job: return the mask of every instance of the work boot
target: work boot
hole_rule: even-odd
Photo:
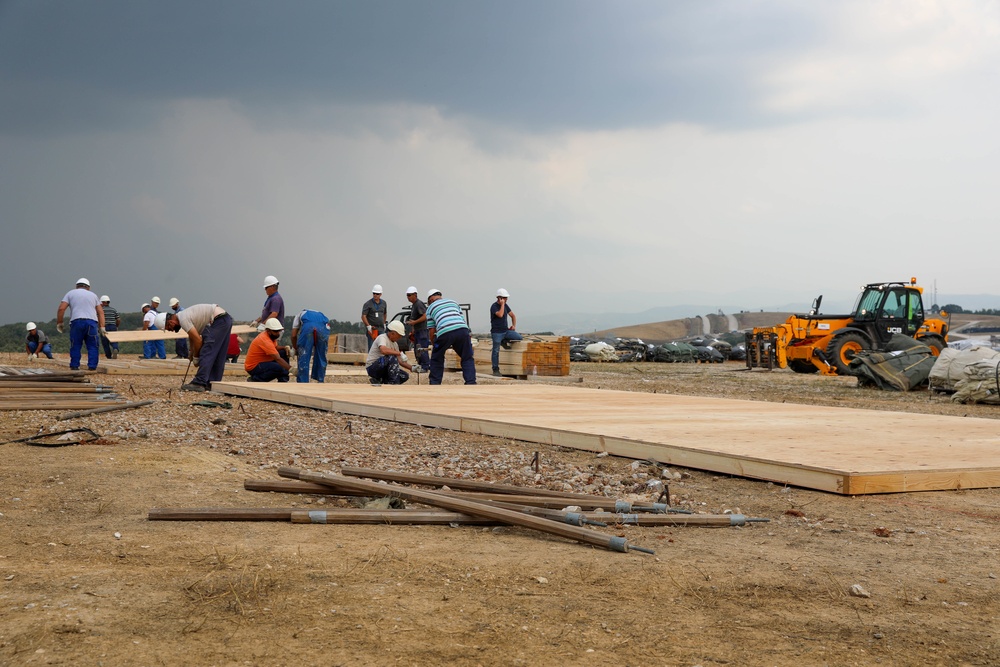
[[[501,347],[506,350],[507,350],[511,349],[511,345],[509,341],[507,339],[503,339],[501,342]]]
[[[181,390],[183,391],[204,392],[207,390],[205,386],[199,384],[190,383],[182,385]]]
[[[112,351],[112,359],[117,359],[118,357],[118,352],[120,352],[116,349]]]
[[[499,370],[500,369],[495,368],[492,372],[492,375],[498,377],[502,377],[502,375]]]
[[[369,380],[370,380],[370,384],[373,385],[378,386],[382,384],[380,381],[375,378],[370,377]]]

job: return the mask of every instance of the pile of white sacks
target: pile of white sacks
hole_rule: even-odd
[[[930,372],[929,383],[931,390],[946,391],[954,391],[952,401],[962,403],[979,403],[1000,404],[1000,353],[987,345],[969,345],[964,349],[959,349],[952,345],[942,351]]]

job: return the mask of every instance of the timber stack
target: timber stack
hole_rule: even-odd
[[[509,349],[500,349],[499,364],[501,375],[518,377],[539,376],[568,376],[570,371],[570,362],[569,337],[559,336],[527,336],[521,341],[511,342]],[[488,374],[491,369],[492,341],[488,336],[473,339],[474,355],[478,372]],[[454,352],[449,350],[446,355],[445,365],[446,370],[460,370],[460,360]]]
[[[108,386],[90,384],[85,371],[52,372],[46,369],[21,369],[10,367],[0,367],[0,411],[85,409],[124,403],[125,401]]]

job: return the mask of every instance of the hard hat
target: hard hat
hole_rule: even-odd
[[[372,293],[375,294],[381,294],[383,293],[383,289],[381,285],[379,284],[375,284],[372,289]]]
[[[26,330],[29,331],[36,329],[36,324],[33,322],[28,322],[26,326]]]
[[[174,297],[170,299],[169,304],[171,308],[175,306],[179,305],[179,300],[175,297]]]
[[[388,330],[396,333],[401,336],[405,336],[405,327],[401,321],[397,320],[392,320],[387,326]]]
[[[107,295],[103,295],[100,297],[100,301],[103,302],[110,302],[110,297]]]
[[[158,296],[154,296],[151,300],[151,303],[159,304],[160,302],[160,300]]]
[[[158,313],[154,320],[154,325],[156,328],[161,330],[165,328],[167,313]]]
[[[431,288],[427,293],[427,297],[428,299],[435,294],[440,295],[441,291],[435,288]]]
[[[265,328],[269,330],[276,331],[283,331],[283,326],[279,320],[275,318],[268,318],[264,324]]]
[[[406,293],[407,295],[412,294],[417,294],[418,291],[416,286],[411,286],[409,288],[408,286]]]
[[[278,278],[272,275],[265,276],[263,288],[266,288],[271,286],[275,286],[279,284]]]
[[[76,281],[76,285],[85,285],[90,288],[91,283],[85,278],[81,278]]]
[[[509,298],[509,294],[506,289],[501,288],[496,291],[496,296],[499,297]]]
[[[141,307],[141,309],[150,307],[150,304],[148,303],[143,303]]]

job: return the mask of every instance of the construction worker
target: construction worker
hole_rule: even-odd
[[[470,330],[459,305],[453,300],[443,298],[440,290],[433,288],[427,293],[427,320],[432,348],[430,364],[429,381],[430,385],[440,385],[443,378],[445,355],[447,349],[453,349],[460,357],[464,382],[468,385],[476,385],[476,375],[473,349]]]
[[[38,354],[44,354],[47,358],[52,359],[53,357],[50,343],[44,332],[38,330],[34,322],[28,322],[26,326],[27,333],[25,345],[29,360],[33,360],[37,358]]]
[[[429,369],[429,359],[428,350],[430,346],[426,313],[427,307],[424,302],[419,299],[416,286],[410,286],[407,290],[406,297],[411,305],[410,316],[408,322],[411,326],[411,336],[413,343],[414,355],[420,368],[415,370]]]
[[[106,331],[117,331],[120,327],[120,317],[116,309],[110,305],[110,298],[107,294],[100,297],[101,306],[104,313]],[[101,340],[105,355],[109,359],[117,358],[119,350],[119,345],[115,342],[111,342],[106,336],[102,336]]]
[[[188,341],[185,339],[177,339],[175,342],[175,352],[176,358],[185,359],[189,357]],[[172,297],[169,301],[169,305],[172,312],[177,313],[183,310],[178,299],[176,297]]]
[[[197,368],[195,376],[191,382],[182,386],[181,390],[203,392],[211,388],[211,382],[220,381],[223,377],[229,340],[232,328],[232,318],[225,310],[216,304],[196,304],[176,313],[161,314],[163,330],[176,332],[182,330],[187,333],[190,346],[190,359]]]
[[[383,290],[381,284],[375,284],[372,289],[372,298],[365,302],[362,309],[362,322],[366,327],[368,334],[368,348],[370,351],[375,340],[385,328],[385,324],[387,320],[387,304],[381,299]]]
[[[81,347],[86,343],[88,358],[88,370],[96,370],[99,358],[98,337],[105,332],[104,314],[97,296],[90,291],[90,282],[85,278],[80,278],[76,283],[75,289],[69,291],[63,298],[57,310],[57,331],[62,334],[64,330],[63,323],[64,315],[67,308],[71,311],[70,330],[70,370],[79,370],[81,358]]]
[[[386,332],[380,335],[373,341],[366,360],[366,370],[373,385],[387,384],[396,385],[405,383],[409,378],[409,374],[401,369],[413,370],[405,354],[399,350],[398,342],[405,334],[405,327],[400,321],[394,320],[388,324]]]
[[[289,382],[290,364],[279,353],[276,343],[283,333],[283,325],[275,318],[270,318],[262,325],[263,329],[251,343],[245,359],[244,368],[250,376],[248,382],[269,382],[276,379],[280,382]]]
[[[285,309],[283,298],[278,292],[279,283],[278,278],[272,275],[265,276],[263,287],[267,296],[260,317],[251,323],[254,327],[266,322],[270,318],[276,319],[284,325]]]
[[[165,344],[164,340],[147,340],[143,342],[143,359],[150,359],[155,358],[166,359]],[[156,318],[159,314],[151,303],[144,303],[141,308],[143,315],[142,331],[153,330],[157,330],[156,322]]]
[[[308,383],[310,379],[310,362],[312,362],[312,378],[321,383],[325,381],[325,373],[327,365],[327,354],[330,331],[329,320],[321,311],[305,309],[296,315],[293,321],[291,336],[292,343],[296,345],[298,358],[297,367],[297,383]]]
[[[492,348],[492,374],[500,377],[499,362],[499,353],[501,346],[509,349],[509,341],[519,341],[523,339],[516,329],[516,317],[508,305],[509,293],[503,287],[497,290],[495,303],[491,305],[490,313]],[[506,320],[509,315],[510,321],[509,327]]]

